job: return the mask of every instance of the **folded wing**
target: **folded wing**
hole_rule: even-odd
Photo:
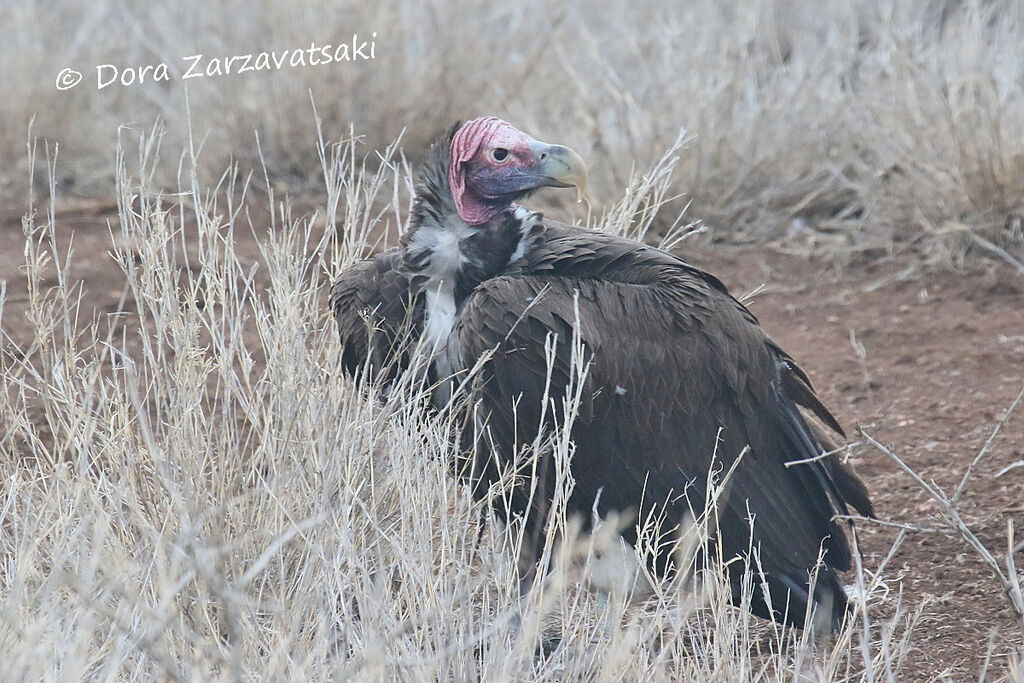
[[[793,362],[766,338],[753,316],[714,280],[659,251],[631,268],[628,254],[596,248],[590,258],[614,265],[614,278],[603,271],[562,273],[555,257],[549,270],[494,278],[481,284],[461,310],[458,334],[466,365],[497,348],[485,366],[477,392],[486,416],[488,447],[477,451],[485,458],[507,459],[532,440],[540,424],[548,370],[544,347],[550,338],[557,338],[548,395],[553,401],[547,415],[555,419],[573,371],[572,340],[576,326],[590,362],[578,418],[573,428],[575,488],[569,506],[588,519],[596,498],[598,511],[632,510],[678,522],[688,510],[703,511],[706,475],[716,459],[725,470],[749,446],[737,469],[718,524],[725,557],[745,556],[752,537],[767,579],[769,595],[757,594],[754,611],[768,617],[768,599],[776,616],[788,611],[790,620],[800,624],[811,593],[808,576],[824,551],[824,563],[813,594],[815,602],[834,605],[834,620],[841,619],[846,600],[833,569],[849,569],[850,549],[842,528],[832,517],[846,511],[847,502],[870,514],[862,484],[833,457],[787,467],[786,462],[818,458],[824,449],[796,406],[798,400],[837,427]],[[512,498],[513,513],[526,515],[530,525],[542,525],[551,491],[542,490],[531,497],[525,490]],[[496,472],[493,462],[480,462],[475,470],[483,476]],[[553,474],[541,471],[542,487],[553,481]],[[740,574],[733,572],[734,589],[739,590]]]

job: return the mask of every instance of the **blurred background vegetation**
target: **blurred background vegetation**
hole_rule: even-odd
[[[177,152],[187,148],[186,92],[205,180],[213,185],[230,162],[259,172],[257,133],[274,183],[295,193],[322,192],[311,94],[329,138],[344,138],[351,124],[371,152],[401,136],[407,158],[417,162],[429,141],[457,119],[491,113],[503,117],[538,137],[574,146],[591,164],[597,209],[620,194],[633,168],[648,168],[685,128],[689,135],[669,194],[691,204],[687,217],[707,222],[715,240],[738,241],[806,234],[838,251],[890,250],[911,243],[923,253],[957,262],[969,249],[1004,250],[1003,258],[1023,259],[1021,218],[1024,213],[1024,4],[1013,0],[866,0],[695,0],[691,2],[575,0],[554,6],[537,0],[450,2],[316,0],[299,4],[256,1],[150,3],[35,0],[0,4],[0,60],[6,73],[0,116],[0,185],[15,202],[26,193],[28,175],[25,144],[33,116],[32,134],[60,144],[60,196],[112,196],[117,135],[136,137],[159,119],[166,123],[165,162],[159,172],[173,186]],[[187,55],[228,56],[368,39],[376,31],[376,59],[182,81]],[[171,81],[96,89],[96,65],[138,66],[167,63]],[[53,83],[65,66],[85,75],[79,87],[61,93]]]

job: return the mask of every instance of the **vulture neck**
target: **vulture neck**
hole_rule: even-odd
[[[458,215],[449,184],[450,138],[436,143],[419,176],[410,227],[402,238],[403,267],[410,277],[414,290],[423,293],[426,301],[424,339],[432,356],[440,358],[455,324],[457,313],[466,299],[479,284],[501,273],[512,263],[524,256],[539,234],[540,215],[512,205],[484,224],[470,225]],[[439,373],[443,375],[456,368],[438,367]]]

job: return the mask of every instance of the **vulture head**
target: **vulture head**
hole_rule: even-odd
[[[485,117],[469,121],[456,127],[450,141],[448,180],[455,207],[460,217],[471,226],[485,223],[511,208],[514,203],[534,191],[544,187],[576,187],[582,198],[587,179],[586,165],[578,154],[567,147],[540,142],[497,117]]]
[[[484,117],[457,124],[435,142],[419,173],[409,228],[402,236],[402,267],[417,292],[427,291],[429,297],[442,296],[450,312],[480,283],[528,255],[540,241],[545,229],[541,214],[517,206],[517,202],[533,192],[544,187],[576,187],[582,195],[586,185],[587,169],[581,157],[568,147],[540,142],[497,117]]]

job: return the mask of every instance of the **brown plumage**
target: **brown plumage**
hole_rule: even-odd
[[[409,339],[422,328],[423,307],[411,289],[409,280],[400,268],[401,250],[392,249],[360,262],[348,268],[332,287],[331,306],[334,311],[342,342],[342,361],[347,373],[358,378],[367,370],[374,370],[382,381],[391,381],[408,368],[412,346]]]
[[[540,416],[548,371],[544,347],[553,334],[557,340],[548,394],[558,405],[570,381],[575,320],[590,363],[579,414],[572,431],[574,488],[568,507],[589,521],[592,512],[638,511],[641,519],[664,514],[674,525],[690,510],[703,511],[707,473],[714,457],[726,468],[749,446],[732,478],[716,532],[726,558],[746,557],[752,533],[768,593],[754,580],[753,612],[801,626],[808,602],[828,606],[833,627],[842,620],[847,600],[835,571],[850,569],[851,553],[842,525],[833,519],[850,505],[867,515],[873,513],[866,490],[854,473],[833,456],[787,467],[786,462],[818,458],[824,452],[821,435],[802,417],[800,405],[838,432],[840,426],[815,395],[808,378],[764,332],[756,319],[717,279],[669,253],[630,240],[554,222],[515,206],[514,202],[537,187],[584,178],[574,157],[551,171],[549,147],[481,120],[453,129],[435,147],[421,174],[411,229],[400,246],[342,273],[331,301],[341,334],[345,367],[353,375],[391,363],[387,381],[408,365],[399,330],[430,340],[431,371],[442,387],[435,396],[439,407],[447,402],[452,388],[444,382],[493,352],[470,387],[469,404],[478,408],[460,442],[471,463],[461,470],[481,496],[503,465],[561,419],[557,407]],[[531,531],[544,528],[554,477],[552,460],[541,456],[534,495],[524,480],[500,514],[522,515]],[[474,183],[487,190],[456,203],[449,179],[453,155],[463,159],[457,192],[474,193]],[[453,150],[470,124],[481,138],[476,148]],[[507,158],[496,145],[522,150],[518,167],[493,162]],[[737,600],[742,580],[741,562],[728,570]],[[666,571],[672,559],[666,554],[656,560],[656,570]],[[628,542],[636,542],[636,528],[622,532]],[[819,571],[813,591],[809,587],[809,571]],[[377,332],[367,337],[367,315]],[[462,213],[483,220],[472,224]]]

